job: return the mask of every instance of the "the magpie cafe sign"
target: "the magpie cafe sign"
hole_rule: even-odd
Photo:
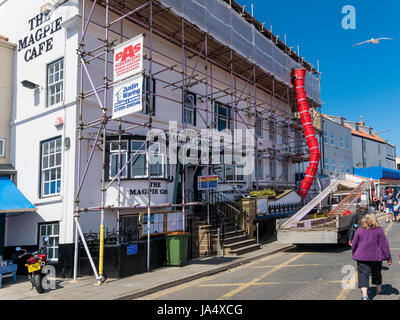
[[[53,34],[61,30],[62,17],[58,18],[49,23],[50,17],[49,13],[41,13],[28,21],[29,28],[31,33],[18,41],[18,52],[24,51],[24,58],[26,62],[30,61],[53,49]]]

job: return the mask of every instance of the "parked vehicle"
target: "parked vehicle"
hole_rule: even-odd
[[[336,244],[341,243],[346,244],[348,241],[347,237],[352,217],[356,211],[359,203],[369,205],[370,181],[365,181],[355,185],[353,189],[348,191],[339,191],[337,190],[342,181],[335,181],[307,204],[293,216],[287,219],[280,219],[276,221],[277,238],[280,243],[287,243],[299,245],[304,244]],[[315,207],[324,202],[328,203],[326,208],[324,205],[321,211],[322,217],[315,218],[309,214]]]
[[[42,285],[42,281],[44,273],[43,269],[47,264],[47,255],[41,252],[46,248],[49,239],[50,238],[46,237],[43,245],[39,249],[39,250],[28,254],[27,250],[17,247],[16,250],[18,252],[22,251],[25,252],[18,256],[19,259],[27,255],[31,256],[27,260],[26,266],[28,270],[28,276],[32,284],[32,287],[35,287],[38,293],[40,294],[44,292],[44,289]]]

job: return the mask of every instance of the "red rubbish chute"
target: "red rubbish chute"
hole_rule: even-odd
[[[315,136],[315,131],[312,123],[312,119],[309,110],[309,106],[307,100],[307,96],[306,92],[304,88],[306,69],[297,69],[293,71],[293,77],[296,93],[298,105],[298,110],[299,110],[307,145],[310,151],[310,163],[307,168],[305,177],[301,184],[299,192],[304,200],[313,183],[315,177],[317,173],[320,159],[320,152],[318,144],[318,141]]]

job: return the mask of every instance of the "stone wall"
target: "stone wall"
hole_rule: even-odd
[[[218,250],[217,239],[217,235],[215,231],[211,225],[206,225],[203,221],[192,219],[192,256],[193,258],[197,257],[210,256],[216,255]]]

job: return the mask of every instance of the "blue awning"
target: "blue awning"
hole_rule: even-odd
[[[8,177],[0,177],[0,213],[27,212],[32,211],[36,211],[36,207],[28,200],[25,197],[15,185]]]
[[[371,167],[367,168],[354,168],[354,175],[360,176],[366,178],[371,178],[375,180],[383,179],[400,180],[400,170],[396,170],[382,167]]]

